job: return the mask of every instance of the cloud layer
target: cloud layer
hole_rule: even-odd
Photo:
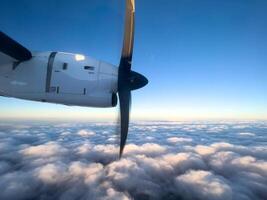
[[[100,123],[78,124],[21,123],[16,125],[5,123],[0,123],[0,199],[14,200],[35,199],[88,199],[92,200],[97,199],[117,200],[138,199],[176,199],[241,200],[259,200],[267,199],[267,122],[249,122],[193,123],[139,122],[131,125],[128,145],[126,146],[123,158],[118,161],[118,151],[116,129],[113,123]]]

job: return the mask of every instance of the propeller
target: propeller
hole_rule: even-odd
[[[120,106],[120,157],[121,159],[126,142],[128,133],[130,113],[131,101],[131,91],[144,87],[148,82],[147,78],[140,74],[131,70],[133,50],[134,38],[135,11],[135,0],[126,0],[126,8],[125,25],[124,38],[121,58],[120,61],[118,75],[118,91]]]

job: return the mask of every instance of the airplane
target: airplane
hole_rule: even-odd
[[[149,83],[146,77],[136,72],[131,70],[134,40],[135,12],[135,0],[126,0],[126,9],[123,46],[119,66],[115,66],[106,62],[84,55],[53,51],[55,52],[35,52],[31,51],[14,40],[0,30],[0,96],[11,97],[27,100],[77,106],[96,107],[116,107],[119,96],[120,112],[120,146],[119,155],[121,159],[126,142],[128,133],[131,99],[131,91],[141,88]]]

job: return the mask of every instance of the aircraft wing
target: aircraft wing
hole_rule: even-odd
[[[16,61],[21,62],[28,60],[32,58],[32,55],[30,51],[14,40],[1,31],[0,32],[0,65],[5,64]]]

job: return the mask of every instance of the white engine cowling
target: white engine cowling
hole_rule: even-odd
[[[0,87],[1,95],[31,100],[69,105],[103,107],[111,107],[117,105],[117,96],[115,95],[117,92],[118,68],[115,66],[92,58],[77,54],[73,54],[57,52],[44,52],[42,53],[34,53],[32,59],[26,62],[18,63],[14,68],[14,63],[10,63],[9,65],[1,66],[0,73]]]

